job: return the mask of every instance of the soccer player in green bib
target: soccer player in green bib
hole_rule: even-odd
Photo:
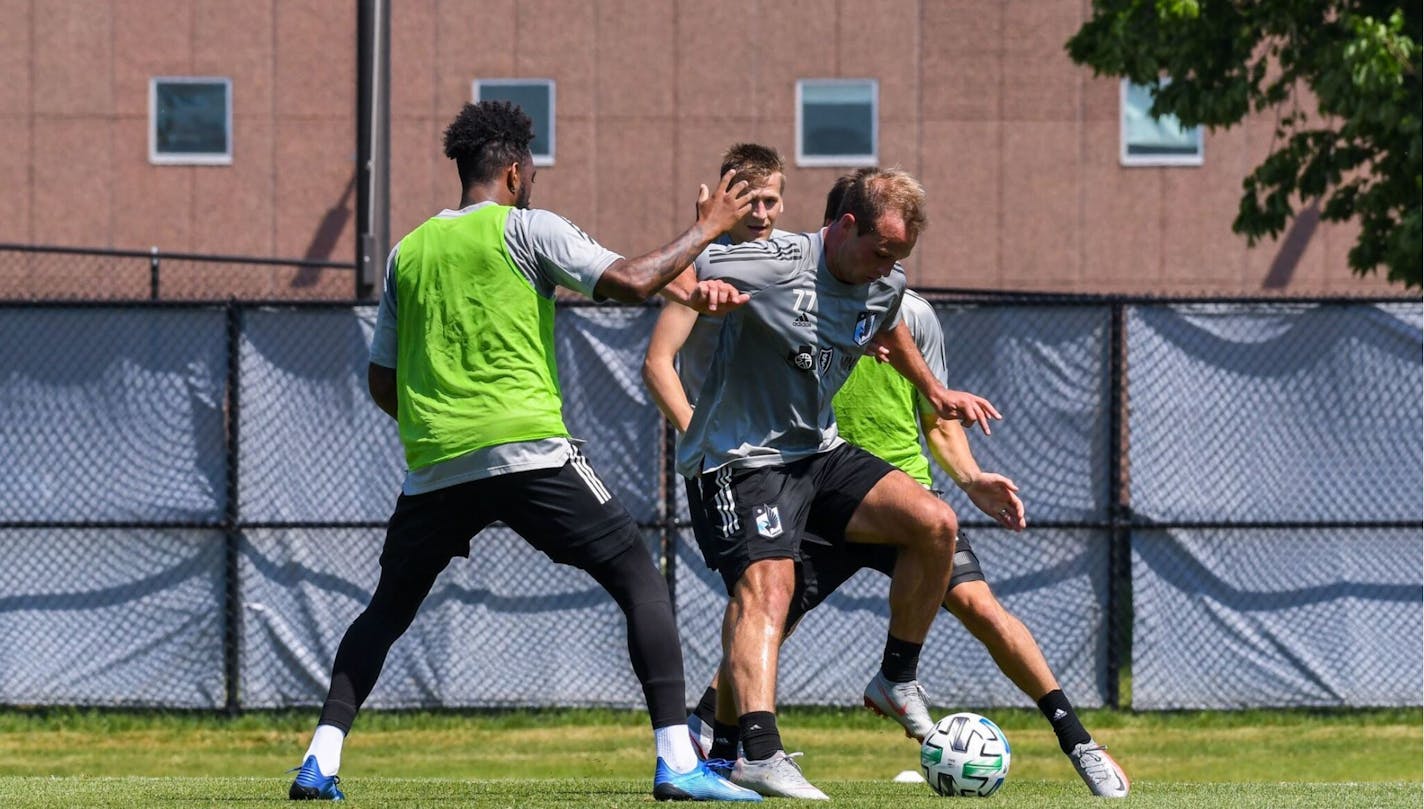
[[[715,192],[699,192],[697,222],[659,250],[629,260],[609,251],[557,214],[528,207],[534,180],[531,119],[506,101],[466,104],[445,132],[445,154],[455,161],[462,187],[460,206],[433,216],[400,241],[390,255],[370,356],[369,388],[377,405],[396,420],[409,468],[380,555],[381,576],[366,610],[351,624],[339,646],[319,724],[289,792],[290,799],[343,800],[337,777],[344,738],[377,679],[391,645],[407,630],[441,571],[457,556],[469,556],[472,537],[499,520],[555,562],[584,569],[613,597],[626,617],[629,657],[645,694],[657,749],[653,793],[656,799],[759,801],[760,796],[715,774],[695,756],[685,722],[685,691],[680,643],[667,587],[628,513],[605,487],[563,424],[553,339],[554,289],[560,285],[597,300],[641,301],[667,286],[704,248],[749,210],[745,185],[725,176]],[[738,302],[731,287],[703,282],[678,288],[670,296],[699,308]]]

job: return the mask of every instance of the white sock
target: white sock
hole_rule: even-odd
[[[325,776],[335,775],[339,770],[345,733],[335,726],[326,724],[322,724],[316,728],[306,755],[316,757],[319,770]]]
[[[654,729],[657,753],[674,773],[685,773],[697,767],[698,760],[691,744],[687,725],[683,723]]]

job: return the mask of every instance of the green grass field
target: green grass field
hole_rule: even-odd
[[[1271,712],[1152,714],[1085,711],[1085,722],[1110,748],[1134,781],[1130,805],[1146,807],[1420,807],[1424,748],[1420,712],[1416,709],[1317,713]],[[650,804],[651,740],[642,715],[625,711],[559,711],[494,714],[365,714],[345,749],[342,776],[349,803],[359,806],[620,807]],[[0,711],[0,807],[283,806],[288,776],[305,746],[315,712],[246,715],[230,720],[207,716],[61,710],[46,712]],[[944,805],[922,784],[893,784],[894,774],[917,766],[917,748],[888,723],[861,711],[787,710],[782,720],[787,747],[805,751],[804,770],[839,806],[912,808]],[[989,710],[1014,744],[1010,779],[987,804],[1001,807],[1096,806],[1056,746],[1052,733],[1035,711]]]

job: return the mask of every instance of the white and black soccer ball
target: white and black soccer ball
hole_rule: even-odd
[[[962,712],[943,717],[924,740],[921,751],[921,763],[923,774],[930,787],[940,796],[963,796],[986,797],[996,792],[1002,785],[1008,773],[1010,762],[1010,745],[1003,731],[992,721],[976,713]]]

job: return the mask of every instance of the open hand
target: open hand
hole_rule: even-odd
[[[977,423],[985,435],[990,435],[991,431],[988,423],[990,419],[1001,420],[1002,416],[989,401],[981,397],[967,392],[945,389],[942,393],[932,399],[931,403],[940,418],[959,421],[966,429]]]
[[[1024,506],[1017,494],[1018,488],[1011,480],[1001,475],[990,473],[981,473],[975,479],[964,484],[962,488],[971,501],[977,507],[1003,527],[1013,531],[1020,531],[1027,527]]]
[[[728,283],[718,279],[700,280],[691,293],[685,305],[699,312],[710,314],[729,311],[740,307],[750,300],[750,296]]]
[[[733,185],[731,181],[735,174],[735,170],[729,170],[722,178],[715,192],[709,192],[705,184],[700,186],[697,203],[698,221],[720,234],[731,228],[751,210],[751,195],[748,182],[740,181]]]

